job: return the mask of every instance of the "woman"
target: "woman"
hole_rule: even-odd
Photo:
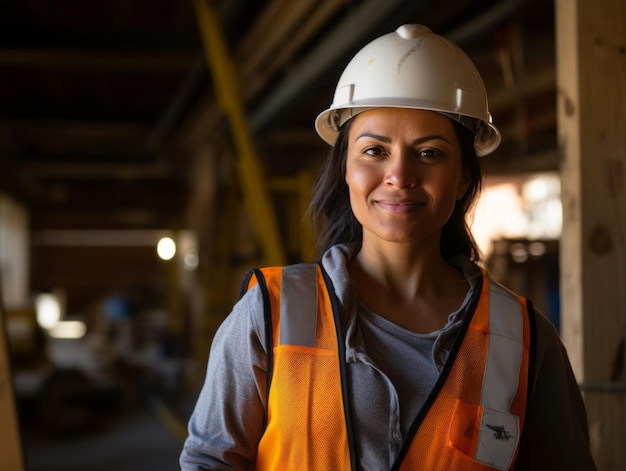
[[[480,256],[465,220],[481,187],[479,158],[497,148],[501,137],[489,118],[485,89],[475,68],[459,48],[420,25],[405,25],[365,46],[349,63],[339,82],[332,106],[318,117],[315,129],[333,147],[316,184],[310,210],[321,226],[321,263],[256,270],[245,283],[245,293],[218,331],[213,343],[205,382],[189,425],[189,434],[181,458],[182,470],[213,469],[378,470],[595,469],[589,448],[585,409],[566,354],[554,328],[530,303],[491,281],[476,264]]]

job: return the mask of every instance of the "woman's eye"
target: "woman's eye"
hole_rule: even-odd
[[[379,156],[383,154],[383,150],[381,148],[377,147],[370,147],[365,149],[364,149],[363,153],[369,156]]]
[[[418,152],[418,156],[421,158],[428,160],[438,159],[442,157],[443,155],[441,152],[433,149],[423,149]]]

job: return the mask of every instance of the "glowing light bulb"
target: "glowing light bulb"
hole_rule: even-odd
[[[36,297],[36,316],[38,324],[45,329],[53,328],[61,319],[61,307],[58,298],[52,294],[42,294]]]
[[[174,256],[176,252],[176,244],[172,238],[168,237],[164,237],[159,240],[157,247],[157,253],[160,258],[164,260],[171,260]]]

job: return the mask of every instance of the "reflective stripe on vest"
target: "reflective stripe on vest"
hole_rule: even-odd
[[[478,444],[474,458],[497,469],[504,470],[509,468],[515,455],[520,436],[520,425],[518,417],[509,413],[518,388],[518,382],[523,352],[523,321],[521,305],[515,297],[501,286],[495,283],[489,283],[489,341],[486,365],[481,396],[481,403],[484,407],[481,422]]]
[[[281,286],[280,345],[290,344],[314,347],[318,314],[317,289],[317,264],[302,264],[301,265],[287,266],[283,268]]]
[[[464,354],[454,359],[450,373],[409,445],[400,469],[430,466],[423,469],[460,469],[508,469],[516,456],[526,404],[529,332],[524,300],[484,277],[482,293],[466,337],[473,346],[483,343],[479,359],[467,355],[467,342],[460,344]],[[269,425],[259,447],[258,469],[278,469],[296,466],[301,469],[349,469],[350,459],[347,452],[346,425],[341,401],[336,398],[342,395],[341,380],[336,362],[338,353],[334,330],[335,326],[328,293],[316,265],[303,264],[283,268],[278,281],[275,271],[263,272],[271,278],[268,284],[272,306],[274,332],[275,374],[288,376],[298,370],[299,385],[292,385],[284,378],[276,385],[274,376],[269,400]],[[299,408],[288,395],[296,395],[296,402],[312,401],[311,407]],[[475,392],[468,396],[463,390],[469,387]],[[465,378],[463,374],[471,374],[477,382]],[[446,431],[455,424],[460,430]],[[334,361],[329,362],[328,354],[332,354]],[[300,410],[296,415],[294,407]]]

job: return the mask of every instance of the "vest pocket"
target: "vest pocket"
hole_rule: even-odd
[[[454,410],[448,433],[448,445],[453,448],[459,451],[468,457],[474,459],[475,452],[478,445],[478,441],[480,434],[480,426],[483,409],[481,405],[467,403],[457,399],[455,402]]]
[[[515,456],[519,442],[519,418],[513,414],[499,411],[480,405],[466,403],[456,399],[453,416],[448,434],[448,444],[471,459],[494,469],[503,470],[509,469]]]

